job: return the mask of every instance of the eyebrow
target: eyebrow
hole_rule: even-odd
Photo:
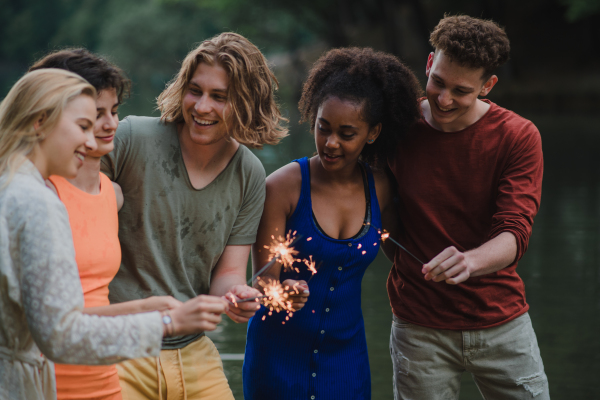
[[[95,125],[94,124],[94,122],[93,122],[87,118],[85,117],[80,117],[75,121],[82,121],[90,125],[91,126]]]
[[[466,91],[474,91],[475,89],[471,87],[459,85],[455,87],[458,89],[460,89]],[[436,79],[441,81],[444,82],[444,81],[441,77],[434,73],[430,74]]]
[[[346,129],[358,129],[358,128],[352,125],[342,125],[339,127]],[[321,117],[320,117],[317,119],[321,122],[324,122],[330,125],[329,121]]]
[[[226,89],[215,88],[217,89],[213,89],[212,92],[218,92],[226,94],[227,93],[227,89],[225,88]],[[201,89],[201,86],[196,83],[192,81],[191,80],[189,86],[194,86],[200,89]]]
[[[111,110],[116,107],[120,106],[122,104],[118,101],[115,103],[114,103],[112,107],[110,107]],[[105,107],[97,107],[96,109],[97,111],[100,110],[105,110]]]

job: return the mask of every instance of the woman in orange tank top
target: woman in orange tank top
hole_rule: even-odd
[[[69,70],[82,76],[96,88],[98,95],[96,102],[97,116],[94,131],[98,148],[85,154],[84,162],[75,179],[67,179],[57,176],[50,176],[48,186],[54,189],[68,210],[85,303],[84,313],[100,315],[120,315],[175,308],[182,303],[170,296],[152,297],[142,300],[110,305],[108,298],[108,286],[120,267],[121,251],[118,236],[118,211],[124,202],[120,187],[100,172],[100,158],[113,150],[113,140],[118,124],[117,110],[124,94],[129,88],[129,82],[117,67],[83,49],[60,51],[49,55],[37,62],[30,70],[45,68],[60,68]],[[116,366],[80,366],[55,364],[57,399],[87,399],[122,400],[121,391]]]

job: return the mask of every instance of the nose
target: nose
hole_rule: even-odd
[[[212,102],[208,95],[207,94],[203,94],[198,100],[196,103],[194,108],[197,113],[202,114],[207,114],[211,112],[212,110]]]
[[[86,151],[93,151],[97,150],[97,142],[96,142],[93,130],[94,129],[90,129],[86,131],[85,135],[86,141],[85,139],[84,145],[86,149]]]
[[[451,95],[449,91],[443,88],[438,96],[438,101],[441,106],[448,106],[452,103],[452,99]]]
[[[109,114],[107,120],[103,125],[103,129],[106,131],[114,131],[117,129],[118,125],[118,116],[116,113],[115,115]]]
[[[328,148],[335,149],[339,148],[339,142],[337,136],[338,135],[332,134],[328,136],[325,146]]]

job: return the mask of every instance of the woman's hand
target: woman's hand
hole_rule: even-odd
[[[172,320],[173,327],[172,332],[172,336],[179,336],[214,330],[221,321],[221,314],[227,312],[228,308],[228,302],[218,296],[200,295],[189,300],[178,307],[173,309],[169,312]]]
[[[141,300],[140,299],[142,312],[144,312],[170,310],[180,307],[183,303],[176,299],[171,296],[152,296],[145,299]]]
[[[263,294],[255,289],[246,285],[233,285],[231,288],[223,298],[229,301],[229,307],[227,314],[234,322],[239,323],[248,322],[251,317],[260,309],[260,302],[250,301],[242,303],[236,303],[237,301],[260,296]]]
[[[292,304],[294,311],[297,311],[304,307],[304,306],[307,301],[310,294],[307,282],[303,280],[298,280],[288,279],[284,281],[283,280],[282,285],[284,289],[289,295],[288,299]]]

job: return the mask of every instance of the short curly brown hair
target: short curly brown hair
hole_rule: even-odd
[[[380,168],[393,159],[398,143],[407,133],[409,129],[421,116],[418,100],[422,92],[419,82],[413,72],[395,56],[381,52],[377,52],[370,48],[358,48],[354,47],[329,50],[314,64],[304,85],[299,107],[302,122],[309,121],[313,132],[318,109],[325,100],[331,97],[353,101],[363,105],[362,116],[371,128],[382,123],[380,135],[373,144],[365,145],[361,153],[362,160]]]
[[[96,90],[99,94],[102,90],[115,88],[119,103],[122,103],[124,97],[129,97],[131,86],[131,82],[120,68],[110,62],[101,56],[93,53],[84,48],[68,48],[53,52],[38,60],[29,68],[28,72],[40,69],[51,68],[61,69],[73,72],[81,76],[89,82]]]
[[[476,69],[484,68],[483,79],[487,80],[499,66],[508,61],[510,49],[510,42],[503,28],[493,21],[480,19],[464,15],[445,16],[434,29],[430,36],[430,44],[437,50],[442,50],[451,60],[456,61],[461,65]]]
[[[244,37],[236,33],[226,32],[204,41],[186,56],[179,72],[167,86],[157,99],[157,107],[161,112],[161,120],[165,122],[183,122],[182,99],[199,64],[218,65],[226,70],[229,80],[227,98],[232,110],[233,125],[229,130],[229,135],[240,143],[253,148],[262,148],[263,144],[275,145],[288,134],[288,129],[282,124],[288,120],[282,116],[276,102],[274,93],[278,86],[278,81],[269,67],[266,59],[257,47]]]

